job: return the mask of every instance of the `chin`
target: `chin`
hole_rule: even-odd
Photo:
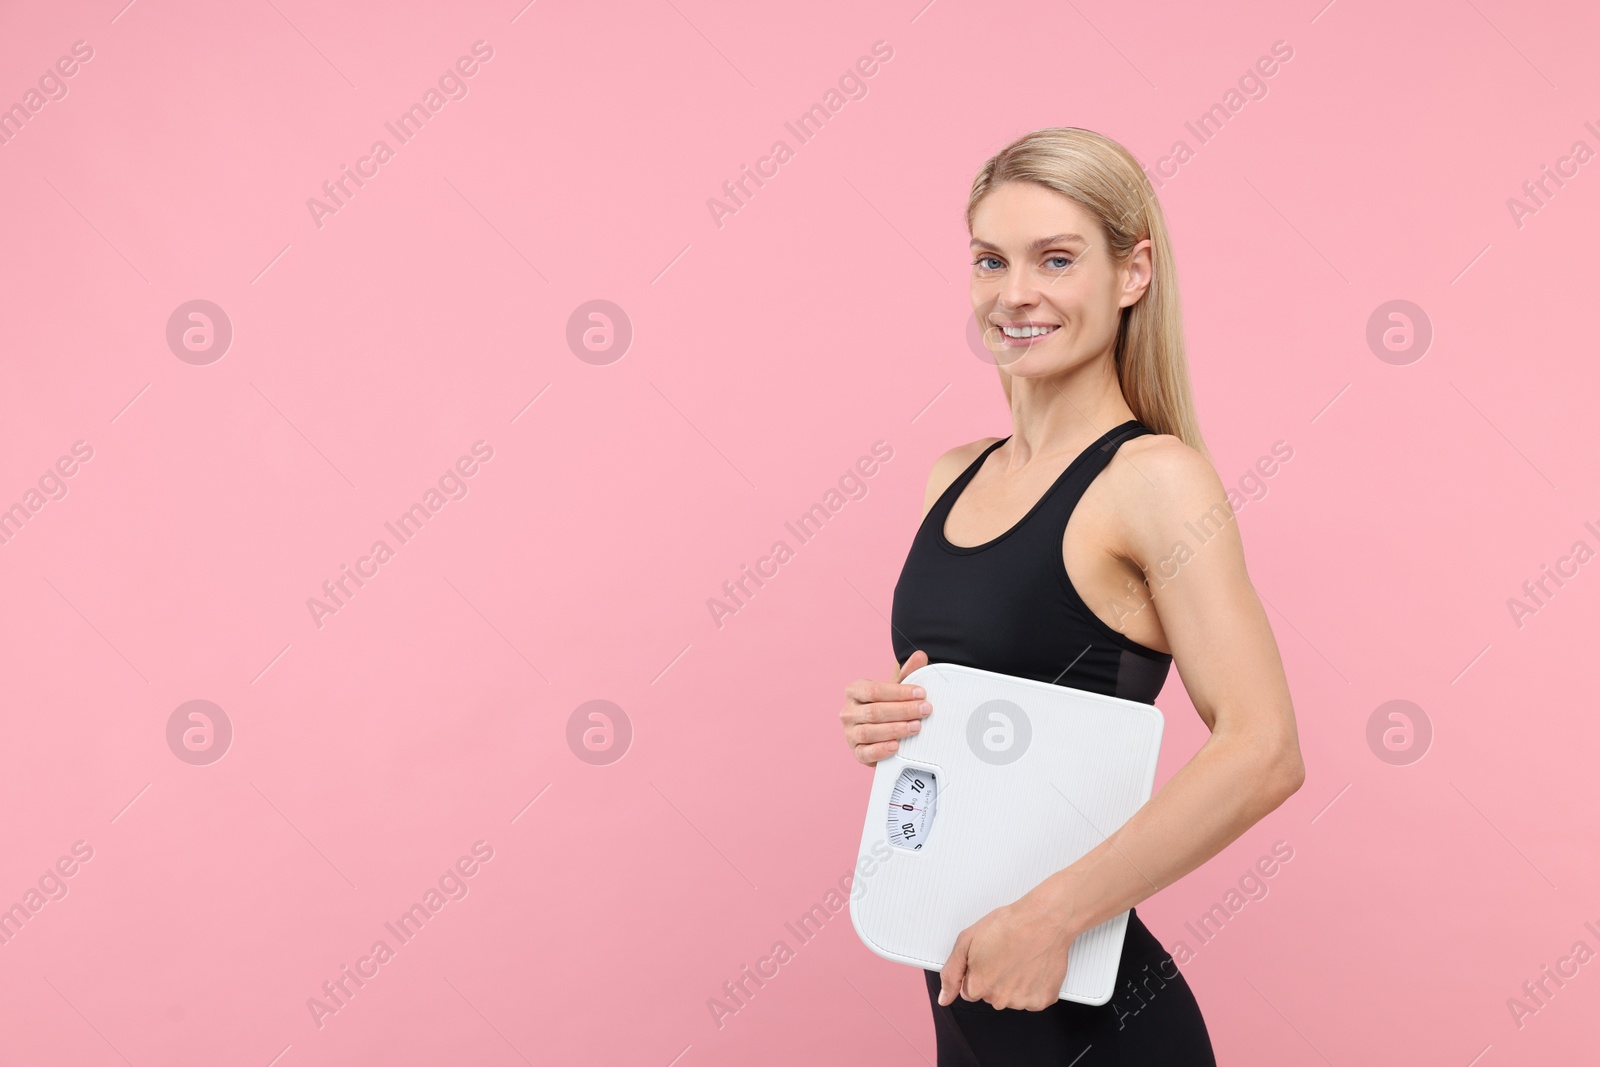
[[[1059,374],[1071,367],[1068,361],[1046,355],[1036,350],[1023,353],[1007,352],[994,353],[998,365],[1015,379],[1035,379],[1048,378]],[[1004,362],[1007,356],[1011,357],[1010,362]]]

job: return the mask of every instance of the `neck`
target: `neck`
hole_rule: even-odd
[[[1009,453],[1009,466],[1018,467],[1036,456],[1052,456],[1058,453],[1075,454],[1107,431],[1136,417],[1121,393],[1110,352],[1085,365],[1046,377],[1012,377],[1010,399],[1013,433],[1003,450]]]

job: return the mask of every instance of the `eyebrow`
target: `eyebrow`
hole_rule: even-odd
[[[1025,251],[1032,253],[1053,245],[1066,243],[1074,241],[1087,244],[1087,239],[1077,234],[1061,234],[1037,239],[1030,243]],[[974,237],[971,242],[971,247],[980,247],[998,252],[1002,250],[998,246]]]

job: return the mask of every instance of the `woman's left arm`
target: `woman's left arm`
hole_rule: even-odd
[[[1053,875],[1012,905],[998,909],[961,933],[942,973],[941,1005],[960,997],[1037,1011],[1056,1002],[1065,976],[1068,946],[1080,934],[1125,911],[1212,858],[1301,787],[1304,774],[1288,687],[1273,633],[1247,573],[1237,524],[1216,471],[1201,454],[1172,438],[1162,438],[1130,455],[1114,486],[1125,554],[1143,570],[1184,687],[1211,737],[1120,829],[1070,866]]]

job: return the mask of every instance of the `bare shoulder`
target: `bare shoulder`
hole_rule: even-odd
[[[933,464],[927,482],[923,512],[924,519],[943,493],[986,447],[1001,439],[997,437],[987,437],[973,442],[957,446],[943,453]]]
[[[1121,445],[1105,473],[1114,501],[1123,542],[1133,559],[1171,546],[1166,544],[1185,524],[1208,520],[1212,526],[1231,523],[1232,512],[1223,483],[1207,457],[1172,434],[1149,434],[1130,439]]]
[[[1126,481],[1136,492],[1140,487],[1182,491],[1186,487],[1203,490],[1213,487],[1221,489],[1221,482],[1208,458],[1175,435],[1167,434],[1146,434],[1126,440],[1118,449],[1110,468],[1118,472],[1111,477],[1115,481]]]

